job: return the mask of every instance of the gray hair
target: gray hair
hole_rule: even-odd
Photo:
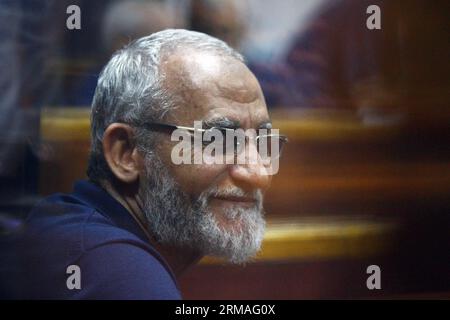
[[[138,124],[144,121],[160,121],[166,113],[182,103],[175,93],[168,91],[164,85],[164,75],[160,67],[161,62],[165,56],[174,52],[179,48],[190,48],[214,53],[223,56],[232,57],[244,63],[243,57],[224,42],[218,39],[202,33],[180,29],[167,29],[136,40],[115,53],[100,74],[92,103],[91,118],[91,150],[88,167],[87,174],[91,181],[99,183],[103,180],[112,181],[113,175],[106,162],[103,153],[102,141],[104,132],[109,125],[116,122],[123,122],[135,126],[135,142],[140,151],[148,153],[153,149],[153,143],[152,134],[140,128]]]

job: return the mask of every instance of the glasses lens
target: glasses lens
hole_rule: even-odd
[[[246,143],[245,135],[236,133],[234,129],[220,128],[212,128],[204,132],[203,137],[203,148],[214,142],[223,144],[222,145],[224,157],[239,155],[242,151]],[[287,141],[287,137],[276,134],[263,134],[256,137],[256,145],[259,156],[263,159],[275,159],[280,157],[284,145]]]

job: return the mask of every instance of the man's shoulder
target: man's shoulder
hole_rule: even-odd
[[[128,241],[143,242],[137,235],[124,228],[111,219],[100,212],[88,204],[83,202],[69,194],[55,194],[44,199],[37,204],[32,210],[25,224],[25,233],[26,238],[35,239],[39,239],[46,242],[46,246],[58,245],[62,245],[66,248],[71,247],[80,251],[84,251],[111,241],[116,242],[121,240]]]
[[[137,235],[117,223],[117,219],[111,219],[87,204],[68,194],[55,194],[40,201],[32,210],[21,233],[11,241],[7,255],[11,269],[12,281],[16,281],[19,287],[27,286],[30,297],[85,298],[156,298],[177,298],[179,294],[175,281],[165,263],[155,249]],[[66,287],[67,267],[72,265],[80,266],[83,276],[84,291],[68,291]]]
[[[155,256],[149,253],[146,248],[136,243],[130,242],[111,242],[98,247],[93,248],[83,254],[77,262],[77,265],[84,274],[81,286],[85,289],[73,293],[73,298],[80,299],[180,299],[180,293],[174,277],[164,264]]]

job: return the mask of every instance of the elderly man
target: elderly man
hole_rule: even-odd
[[[57,194],[45,199],[32,211],[25,233],[12,245],[8,263],[11,267],[4,280],[6,291],[14,298],[137,299],[177,299],[181,298],[176,278],[205,255],[219,256],[235,263],[243,263],[255,255],[260,248],[265,228],[262,205],[263,195],[270,182],[267,166],[260,158],[242,163],[174,164],[173,149],[177,142],[171,139],[171,133],[178,128],[194,135],[193,123],[200,120],[205,128],[229,129],[272,129],[262,91],[257,80],[244,64],[242,56],[221,41],[201,33],[183,30],[165,30],[137,40],[115,53],[100,75],[92,106],[92,147],[88,171],[89,180],[76,183],[72,194]],[[260,134],[245,145],[245,155],[258,154],[257,142]],[[282,144],[284,138],[272,133],[270,141]]]

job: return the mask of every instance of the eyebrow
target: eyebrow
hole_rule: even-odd
[[[221,128],[225,128],[236,129],[240,128],[240,122],[235,120],[229,119],[228,117],[222,116],[206,120],[203,121],[203,127],[208,129],[209,128],[217,127]]]
[[[207,129],[215,127],[222,128],[236,129],[241,128],[240,122],[236,120],[229,119],[228,117],[222,116],[206,120],[203,121],[203,126],[206,130]],[[260,129],[272,129],[272,124],[270,120],[267,120],[260,123],[257,128]]]

